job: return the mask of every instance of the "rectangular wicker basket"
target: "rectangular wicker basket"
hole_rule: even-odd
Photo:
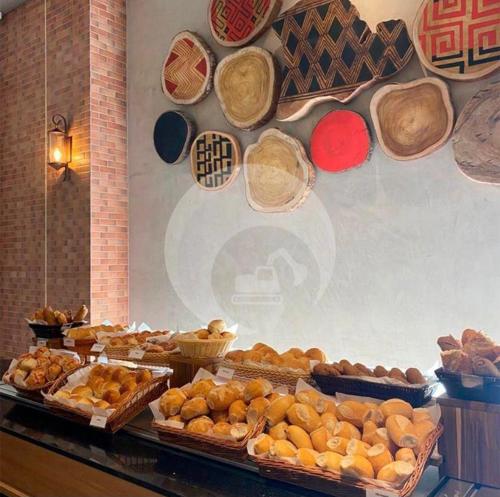
[[[144,356],[140,359],[133,359],[129,358],[129,354],[130,350],[136,349],[138,346],[118,347],[111,347],[107,346],[104,352],[109,359],[127,361],[131,361],[137,364],[157,366],[165,367],[169,365],[169,359],[172,353],[172,352],[155,353],[149,352],[145,352]]]
[[[168,388],[168,376],[164,375],[153,379],[153,380],[144,384],[140,384],[127,401],[116,409],[108,418],[104,431],[114,433],[146,408],[148,404],[163,394]],[[88,425],[92,416],[91,414],[76,407],[71,407],[49,399],[45,398],[44,403],[56,414],[78,423]],[[69,375],[75,372],[76,368],[61,377],[53,384],[48,393],[52,395],[67,384]]]
[[[435,446],[443,431],[443,427],[440,423],[427,439],[417,459],[415,470],[401,488],[395,488],[381,484],[370,483],[345,477],[337,473],[328,471],[318,468],[306,468],[283,461],[270,459],[257,456],[250,457],[258,466],[261,475],[268,478],[287,482],[298,486],[317,491],[337,497],[365,497],[367,489],[381,490],[388,491],[398,497],[406,497],[414,491],[420,480]]]

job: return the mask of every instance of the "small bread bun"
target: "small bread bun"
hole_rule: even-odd
[[[103,388],[105,391],[108,390],[115,390],[119,391],[121,387],[121,384],[115,381],[105,381],[103,384]]]
[[[374,471],[372,466],[368,459],[362,456],[355,455],[353,456],[347,456],[343,457],[341,461],[340,466],[341,473],[352,477],[359,478],[374,478]]]
[[[317,390],[313,389],[307,389],[294,394],[297,402],[309,405],[314,408],[317,413],[322,414],[327,409],[326,400]]]
[[[289,457],[294,457],[297,452],[297,448],[288,440],[275,440],[271,446],[269,453],[273,456],[278,458]]]
[[[341,403],[337,406],[337,416],[340,421],[347,421],[351,423],[358,428],[362,428],[364,419],[369,409],[366,405],[360,402],[356,401],[349,400]]]
[[[287,429],[289,425],[286,421],[282,421],[273,426],[269,429],[269,435],[275,440],[283,440],[287,439]]]
[[[267,434],[261,434],[255,439],[254,448],[254,454],[259,455],[268,454],[272,445],[274,442],[273,438]]]
[[[218,411],[228,409],[233,402],[238,399],[238,395],[235,389],[231,388],[226,385],[218,385],[210,390],[207,395],[207,402],[210,409]]]
[[[121,366],[117,366],[119,367],[116,367],[112,374],[111,379],[114,381],[119,382],[121,383],[129,373],[129,370],[126,368]]]
[[[417,445],[415,449],[418,454],[420,452],[421,448],[431,432],[434,431],[435,427],[434,423],[430,420],[423,420],[413,424],[413,429],[415,434],[417,438]]]
[[[371,420],[368,420],[364,422],[363,426],[362,437],[361,439],[362,441],[371,445],[374,445],[374,436],[378,427],[378,426],[375,422]]]
[[[374,469],[375,473],[377,473],[385,466],[393,461],[392,455],[388,448],[383,444],[379,443],[370,448],[367,452],[367,457]]]
[[[128,392],[133,392],[137,390],[138,386],[135,380],[129,379],[127,379],[122,385],[119,390],[121,394]]]
[[[366,376],[372,377],[375,376],[373,372],[365,365],[361,363],[355,363],[354,366],[361,374],[361,375]]]
[[[424,420],[428,420],[432,421],[429,410],[426,408],[414,408],[413,411],[412,419],[413,423],[417,423]]]
[[[367,453],[370,445],[360,440],[356,439],[351,439],[347,445],[346,450],[346,455],[360,455],[367,458]]]
[[[328,450],[338,453],[344,456],[346,453],[347,446],[349,442],[349,439],[347,438],[335,436],[327,440],[327,446]]]
[[[326,412],[320,415],[322,416],[320,417],[322,425],[326,428],[331,435],[333,435],[338,419],[334,413],[330,412]]]
[[[305,430],[306,432],[310,433],[321,426],[321,419],[318,413],[309,405],[297,403],[293,403],[287,411],[287,417],[290,424],[299,426]]]
[[[400,381],[404,383],[408,383],[407,379],[404,373],[398,368],[392,368],[389,372],[388,377],[399,380]]]
[[[214,436],[225,437],[230,437],[231,435],[231,431],[232,425],[226,422],[217,422],[219,423],[215,423],[213,427],[212,432]]]
[[[304,353],[301,348],[295,347],[291,348],[285,353],[291,355],[298,359],[304,356]]]
[[[313,431],[310,435],[311,442],[314,449],[319,452],[324,452],[328,450],[327,441],[332,435],[330,434],[325,426],[321,426],[321,427]]]
[[[272,427],[273,426],[283,421],[286,417],[287,410],[293,405],[295,401],[295,397],[292,395],[285,395],[278,398],[271,402],[268,408],[265,413],[265,415],[268,425]]]
[[[307,467],[312,467],[316,466],[316,460],[319,455],[319,453],[313,449],[309,448],[299,448],[296,455],[297,463],[302,466]]]
[[[418,438],[413,423],[408,418],[401,415],[390,415],[386,421],[386,428],[389,436],[396,446],[400,447],[415,448],[418,444]]]
[[[183,404],[181,409],[180,414],[183,420],[188,421],[194,418],[205,415],[209,414],[209,409],[205,398],[197,397],[192,399],[186,400]]]
[[[47,374],[47,379],[50,381],[54,381],[62,372],[62,367],[58,364],[52,364],[48,367]]]
[[[401,483],[407,479],[414,471],[414,467],[410,464],[404,461],[395,461],[388,464],[381,469],[377,474],[377,479],[391,483]]]
[[[186,394],[190,398],[198,397],[205,398],[210,390],[215,387],[215,382],[211,379],[203,379],[193,384]]]
[[[386,418],[392,415],[400,415],[412,420],[413,410],[412,405],[403,400],[395,398],[396,399],[390,399],[380,404],[380,409],[385,417]]]
[[[373,371],[373,372],[376,377],[387,377],[389,373],[387,369],[383,366],[379,365],[378,366],[377,365]]]
[[[71,393],[69,391],[65,390],[59,390],[55,392],[54,397],[57,398],[64,398],[68,399],[71,397]]]
[[[389,436],[386,428],[378,428],[375,432],[372,437],[373,445],[375,445],[379,443],[381,443],[387,447],[390,451],[392,454],[395,450],[395,446]]]
[[[227,387],[231,388],[235,391],[237,395],[237,399],[244,400],[244,396],[245,384],[240,381],[236,380],[232,380],[227,383],[226,384]]]
[[[264,397],[258,397],[253,399],[250,403],[246,412],[246,419],[249,424],[255,425],[264,414],[267,410],[271,403]]]
[[[136,374],[136,379],[137,383],[145,383],[151,381],[153,378],[151,371],[147,369],[139,369]]]
[[[363,423],[367,421],[371,421],[379,427],[383,427],[385,420],[385,416],[380,408],[376,405],[373,407],[369,407],[363,418]],[[368,406],[367,402],[364,406]]]
[[[287,438],[298,448],[308,448],[312,449],[313,447],[309,434],[304,430],[300,427],[295,425],[290,425],[287,429]]]
[[[120,399],[121,395],[119,390],[111,389],[109,390],[104,391],[102,398],[102,400],[104,400],[110,404],[112,404],[117,403]]]
[[[395,454],[395,460],[398,461],[403,461],[408,463],[415,467],[416,463],[416,458],[413,450],[409,448],[400,448]]]
[[[74,395],[78,395],[82,397],[91,397],[93,396],[93,392],[91,388],[89,386],[85,385],[79,385],[72,389],[71,394]]]
[[[351,423],[346,421],[339,421],[335,427],[333,434],[336,436],[341,437],[348,439],[348,440],[352,438],[356,439],[361,440],[361,434],[358,428]]]
[[[273,391],[273,387],[271,383],[267,379],[261,378],[257,378],[248,382],[245,388],[244,393],[244,401],[248,402],[257,397],[264,397],[268,395]]]
[[[316,463],[318,467],[328,470],[338,472],[340,471],[340,463],[343,456],[335,452],[330,451],[326,451],[318,455],[316,459]]]
[[[162,395],[160,399],[160,410],[166,418],[180,413],[182,406],[186,400],[186,395],[181,389],[177,388],[171,388]]]
[[[183,423],[183,421],[182,417],[178,414],[178,415],[171,416],[167,418],[169,421],[173,421],[181,423]]]
[[[218,411],[212,410],[210,414],[210,416],[215,423],[222,422],[229,422],[229,415],[228,410],[224,410]]]
[[[325,363],[327,360],[326,356],[324,352],[318,348],[310,348],[305,352],[305,356],[312,360],[318,361],[321,363]]]
[[[103,409],[107,409],[111,406],[110,405],[107,401],[103,400],[99,400],[94,403],[94,405],[95,407]]]
[[[214,320],[213,320],[209,323],[207,328],[210,333],[220,333],[224,332],[226,328],[226,324],[224,320],[220,319],[216,319]]]
[[[240,350],[229,351],[225,356],[225,359],[229,361],[233,361],[234,362],[239,363],[243,362],[244,355],[244,351]]]
[[[213,421],[209,417],[205,416],[201,416],[190,420],[186,426],[186,430],[193,433],[204,434],[210,433],[214,425]]]
[[[229,407],[228,412],[228,417],[229,423],[233,424],[243,422],[247,419],[247,411],[248,407],[246,403],[242,400],[238,399],[233,402]]]
[[[407,380],[410,384],[425,384],[426,382],[425,378],[417,368],[408,368],[406,371],[405,375]]]
[[[244,423],[237,423],[233,425],[230,431],[230,434],[233,439],[237,441],[241,441],[242,440],[246,437],[249,432],[250,428],[248,424]]]

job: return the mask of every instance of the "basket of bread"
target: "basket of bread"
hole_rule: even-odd
[[[196,358],[210,358],[221,357],[228,351],[232,344],[237,338],[234,332],[227,330],[225,321],[221,319],[217,319],[210,322],[206,328],[202,328],[197,330],[176,335],[175,340],[180,350],[181,355],[185,357]]]
[[[439,422],[440,414],[438,406],[414,409],[410,404],[400,399],[390,399],[383,402],[360,397],[339,395],[337,399],[326,396],[305,383],[299,381],[295,395],[286,395],[276,398],[265,411],[266,427],[264,433],[250,440],[247,448],[251,458],[257,464],[261,475],[332,495],[350,495],[364,497],[368,489],[381,490],[402,497],[408,495],[415,489],[438,439],[442,432],[442,426]]]
[[[46,347],[31,347],[30,352],[20,355],[17,359],[13,359],[8,369],[4,374],[2,379],[4,383],[11,385],[19,391],[26,394],[33,394],[39,396],[43,390],[47,390],[60,377],[66,373],[73,370],[81,365],[80,358],[75,354],[66,351],[49,349]]]
[[[81,367],[64,375],[55,382],[44,397],[44,402],[56,413],[77,422],[90,425],[114,433],[144,409],[153,400],[161,395],[168,387],[168,376],[165,370],[152,371],[145,368],[137,368],[133,369],[118,365],[90,364]]]
[[[299,378],[307,382],[311,382],[311,372],[315,364],[323,363],[327,360],[324,352],[317,348],[310,348],[304,352],[299,347],[292,348],[281,354],[268,345],[261,343],[257,343],[249,350],[236,350],[228,352],[225,356],[221,366],[233,369],[238,376],[247,378],[264,377],[268,379],[275,385],[286,385],[294,388]]]
[[[338,392],[370,397],[385,400],[396,397],[408,402],[414,407],[419,407],[430,401],[437,386],[437,382],[423,376],[417,368],[408,368],[405,372],[398,368],[387,369],[383,366],[379,365],[372,369],[361,363],[352,364],[348,360],[344,359],[331,364],[317,364],[313,371],[313,377],[323,393],[333,395]]]
[[[263,414],[277,394],[273,392],[273,387],[268,380],[261,378],[244,381],[234,380],[227,377],[215,376],[201,368],[191,383],[179,388],[173,388],[165,392],[161,398],[150,404],[154,417],[153,426],[158,432],[160,439],[168,443],[179,445],[202,452],[232,459],[243,459],[247,457],[246,445],[249,439],[261,433],[264,425]]]
[[[457,339],[451,335],[440,337],[437,342],[441,349],[442,368],[436,369],[436,374],[445,387],[449,396],[470,400],[496,403],[500,403],[500,345],[483,332],[467,329],[462,332],[461,338]]]
[[[38,309],[26,320],[29,326],[38,338],[58,338],[62,337],[62,330],[69,328],[75,328],[85,324],[85,319],[88,313],[87,307],[83,304],[74,315],[71,310],[55,310],[49,305],[42,308]]]
[[[65,337],[63,343],[65,348],[73,351],[83,356],[92,354],[91,349],[97,341],[98,333],[112,334],[125,332],[128,328],[126,326],[119,324],[114,325],[110,324],[99,324],[101,325],[88,326],[84,326],[77,328],[68,329],[62,332]]]

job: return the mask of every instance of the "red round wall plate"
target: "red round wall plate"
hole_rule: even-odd
[[[326,171],[336,173],[360,166],[368,159],[371,148],[371,139],[367,125],[363,117],[355,112],[347,110],[335,110],[325,115],[318,123],[312,133],[310,141],[311,158],[314,164],[319,168]]]

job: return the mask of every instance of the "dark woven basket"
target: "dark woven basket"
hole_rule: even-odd
[[[53,338],[60,338],[64,337],[62,333],[63,329],[74,328],[79,327],[86,323],[86,321],[80,321],[76,322],[73,322],[66,325],[55,325],[33,324],[27,324],[32,329],[34,333],[37,338],[44,338],[48,339]]]
[[[442,367],[434,371],[445,388],[448,396],[467,400],[478,401],[490,403],[500,404],[500,378],[462,374],[445,371]],[[482,383],[478,385],[469,387],[467,384],[475,384],[478,380]]]
[[[325,375],[313,373],[313,377],[323,393],[330,395],[334,395],[340,393],[374,398],[384,400],[398,398],[410,403],[414,407],[420,407],[426,404],[431,400],[433,393],[437,387],[438,383],[430,384],[426,384],[419,387],[408,387],[404,385],[394,385],[374,382],[358,378],[341,376]]]

